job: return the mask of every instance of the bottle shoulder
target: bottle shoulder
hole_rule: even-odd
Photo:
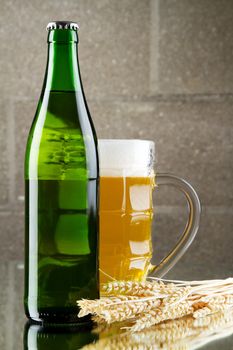
[[[75,93],[61,92],[53,92],[44,97],[39,103],[35,117],[29,134],[25,159],[25,176],[30,178],[36,176],[47,179],[51,177],[68,178],[79,177],[96,177],[98,173],[98,161],[95,131],[90,119],[89,113],[82,98]]]

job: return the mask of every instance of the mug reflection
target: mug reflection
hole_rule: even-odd
[[[31,324],[27,322],[24,329],[24,350],[76,350],[81,349],[87,345],[87,344],[91,344],[98,340],[98,335],[93,332],[93,326],[45,326],[38,324]]]

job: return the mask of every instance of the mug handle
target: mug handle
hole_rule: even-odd
[[[163,258],[159,264],[155,266],[151,264],[149,270],[149,277],[152,273],[152,276],[161,277],[163,276],[176,264],[186,251],[194,239],[198,230],[200,221],[201,207],[199,199],[197,194],[193,187],[189,183],[183,179],[177,176],[170,174],[164,173],[160,173],[155,175],[155,184],[159,187],[163,185],[170,185],[175,187],[179,189],[185,195],[188,205],[189,211],[189,215],[186,226],[183,233],[178,241],[172,250],[168,254],[165,258]]]

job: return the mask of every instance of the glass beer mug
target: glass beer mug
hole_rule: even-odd
[[[185,252],[193,240],[198,230],[201,212],[199,199],[195,191],[189,183],[179,177],[168,174],[157,174],[154,169],[155,157],[155,146],[153,141],[141,140],[128,140],[104,139],[98,141],[100,164],[100,208],[99,212],[100,228],[99,274],[101,283],[118,280],[144,281],[149,274],[161,277],[173,267]],[[189,215],[185,229],[178,242],[165,258],[156,266],[152,265],[151,260],[154,248],[152,244],[151,236],[153,215],[153,208],[152,193],[156,186],[169,185],[174,186],[184,193],[189,207]]]

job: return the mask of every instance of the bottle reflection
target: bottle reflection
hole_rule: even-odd
[[[24,331],[24,350],[75,350],[82,349],[85,345],[96,342],[98,339],[98,335],[94,333],[91,326],[58,326],[60,327],[52,326],[46,326],[34,324],[26,323]]]
[[[94,328],[72,327],[61,328],[45,327],[38,325],[26,325],[24,337],[24,350],[76,350],[80,349],[85,350],[100,350],[107,349],[136,350],[134,349],[147,350],[153,349],[160,350],[171,349],[182,350],[186,349],[195,350],[201,348],[206,345],[218,341],[216,349],[225,348],[224,345],[220,340],[231,336],[232,338],[228,343],[233,344],[233,307],[229,310],[212,314],[195,319],[191,315],[178,319],[164,322],[138,332],[130,332],[128,328],[132,325],[128,322],[122,322],[110,324],[101,323]]]

